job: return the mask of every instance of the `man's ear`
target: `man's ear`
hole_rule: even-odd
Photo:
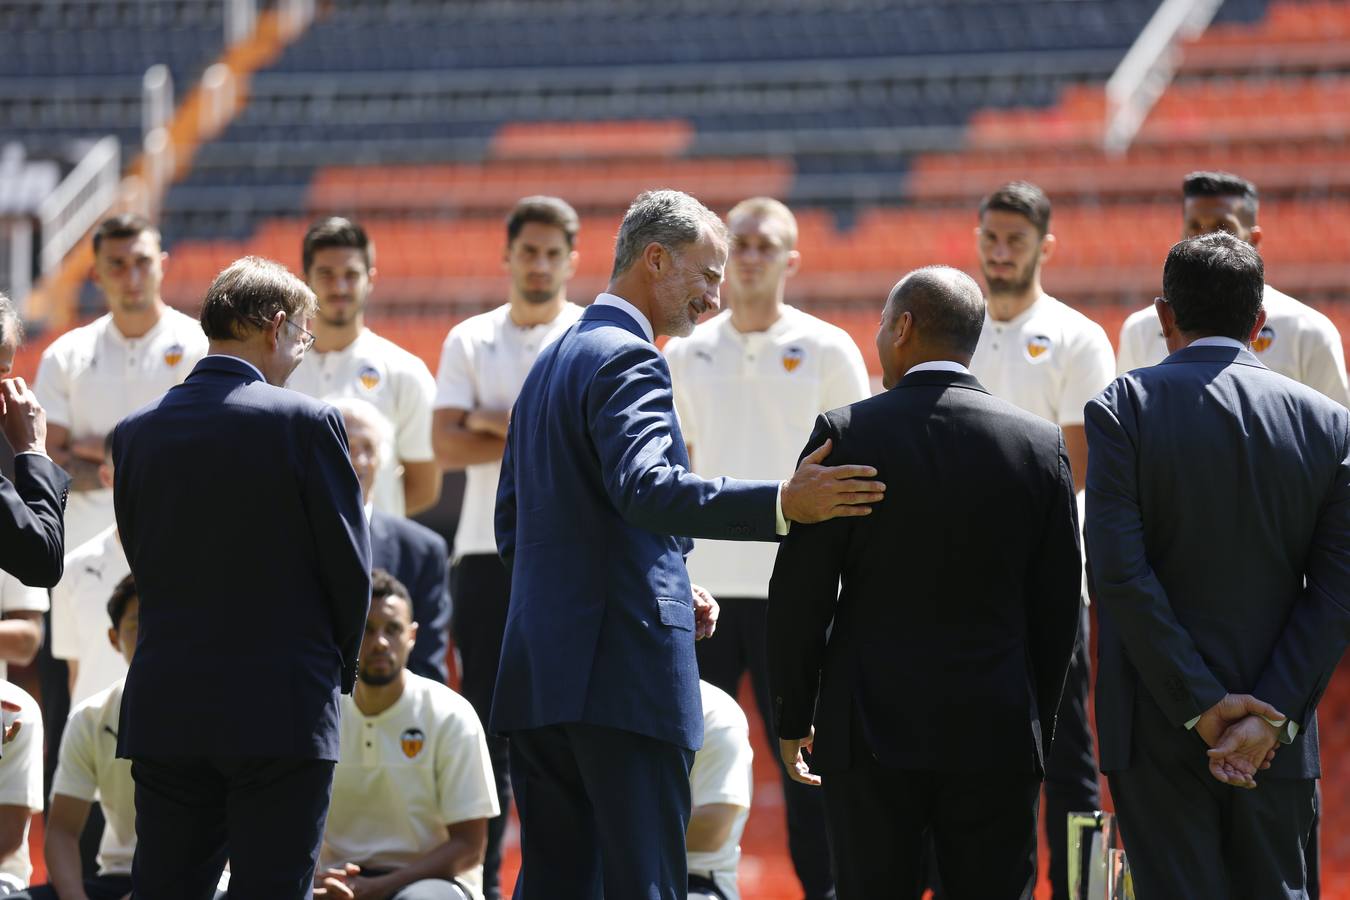
[[[1259,310],[1258,316],[1254,326],[1248,338],[1247,343],[1250,344],[1254,342],[1265,325],[1267,320],[1267,314],[1263,305]]]
[[[914,337],[914,321],[912,313],[907,310],[897,314],[892,342],[895,347],[902,347]]]
[[[1041,247],[1039,255],[1040,262],[1043,264],[1049,261],[1053,256],[1056,250],[1057,245],[1057,241],[1053,233],[1047,233],[1041,241]]]
[[[1249,233],[1248,243],[1254,247],[1259,247],[1263,234],[1262,229],[1257,225],[1253,225],[1248,229]]]
[[[1161,298],[1157,298],[1154,302],[1154,306],[1155,312],[1158,317],[1162,330],[1164,338],[1170,337],[1176,330],[1176,322],[1175,313],[1170,304]]]
[[[791,250],[788,254],[785,270],[785,277],[792,277],[799,271],[801,263],[801,256],[800,252],[796,250]]]
[[[280,332],[286,319],[286,314],[284,310],[279,310],[272,316],[267,329],[267,337],[269,349],[276,350],[280,343]]]
[[[653,274],[659,273],[668,260],[669,256],[668,252],[662,244],[652,241],[642,250],[642,259],[648,270]]]

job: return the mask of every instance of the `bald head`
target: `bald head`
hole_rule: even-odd
[[[966,356],[973,354],[983,326],[985,311],[985,302],[978,284],[964,272],[945,266],[930,266],[913,271],[896,284],[887,299],[887,317],[892,320],[904,312],[909,312],[922,343],[937,349],[945,349]]]

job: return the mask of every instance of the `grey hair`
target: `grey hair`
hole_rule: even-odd
[[[394,427],[388,418],[372,403],[357,397],[339,397],[328,401],[346,420],[351,419],[364,423],[374,430],[382,453],[388,452],[393,445],[395,437]]]
[[[673,254],[686,245],[698,240],[707,231],[722,241],[727,242],[727,229],[721,218],[692,196],[675,190],[656,190],[640,193],[627,210],[616,240],[615,259],[611,279],[629,270],[650,243],[658,243]]]
[[[22,320],[14,303],[6,294],[0,291],[0,340],[11,339],[16,346],[22,343],[25,334]]]

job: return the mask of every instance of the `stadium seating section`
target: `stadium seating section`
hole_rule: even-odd
[[[847,327],[869,355],[879,303],[896,277],[913,266],[942,261],[974,270],[975,203],[1000,182],[1023,177],[1043,185],[1054,199],[1058,251],[1045,272],[1046,288],[1096,317],[1114,337],[1122,317],[1157,294],[1162,259],[1178,232],[1181,176],[1199,167],[1232,169],[1258,182],[1269,281],[1324,308],[1350,336],[1350,264],[1341,239],[1350,222],[1350,3],[1304,0],[1229,0],[1204,36],[1184,51],[1183,64],[1126,155],[1112,159],[1099,148],[1106,112],[1103,85],[1157,5],[1153,0],[692,0],[664,8],[623,0],[333,0],[301,38],[251,81],[248,103],[224,134],[198,151],[192,169],[167,196],[162,220],[171,256],[165,296],[191,310],[217,270],[246,252],[272,257],[298,269],[300,237],[313,217],[337,212],[362,219],[378,245],[375,327],[435,365],[440,341],[451,323],[502,301],[502,217],[518,196],[558,193],[582,212],[581,265],[571,293],[582,300],[604,286],[622,207],[641,188],[664,186],[687,189],[721,211],[751,193],[787,199],[799,216],[804,267],[788,288],[790,299]],[[139,140],[139,76],[150,62],[167,61],[181,84],[190,84],[222,49],[219,2],[97,3],[90,0],[28,0],[0,7],[0,23],[16,52],[0,54],[0,117],[27,141],[116,133],[127,143]],[[1350,896],[1350,719],[1350,678],[1335,679],[1324,703],[1326,897]],[[751,818],[743,872],[747,899],[788,896],[781,858],[781,815],[771,806]],[[758,744],[761,798],[777,795],[771,753]],[[86,291],[82,312],[96,311],[98,298]]]

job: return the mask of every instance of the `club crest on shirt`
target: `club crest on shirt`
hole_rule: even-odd
[[[358,383],[368,392],[373,392],[378,388],[381,382],[381,374],[374,366],[366,365],[359,370],[357,374]]]
[[[167,366],[172,368],[176,366],[182,361],[184,354],[184,348],[182,344],[176,343],[166,348],[164,355],[164,360]]]
[[[784,350],[782,358],[782,364],[785,370],[790,373],[794,371],[801,363],[805,356],[805,352],[800,346],[790,346]]]
[[[1034,362],[1042,362],[1049,358],[1053,345],[1051,338],[1045,335],[1034,335],[1027,340],[1024,350],[1028,360]]]
[[[415,758],[421,751],[425,743],[425,733],[419,728],[410,728],[403,731],[400,737],[400,746],[406,757],[410,759]]]
[[[1251,344],[1251,349],[1257,353],[1264,352],[1272,345],[1276,337],[1275,331],[1269,326],[1263,326]]]

